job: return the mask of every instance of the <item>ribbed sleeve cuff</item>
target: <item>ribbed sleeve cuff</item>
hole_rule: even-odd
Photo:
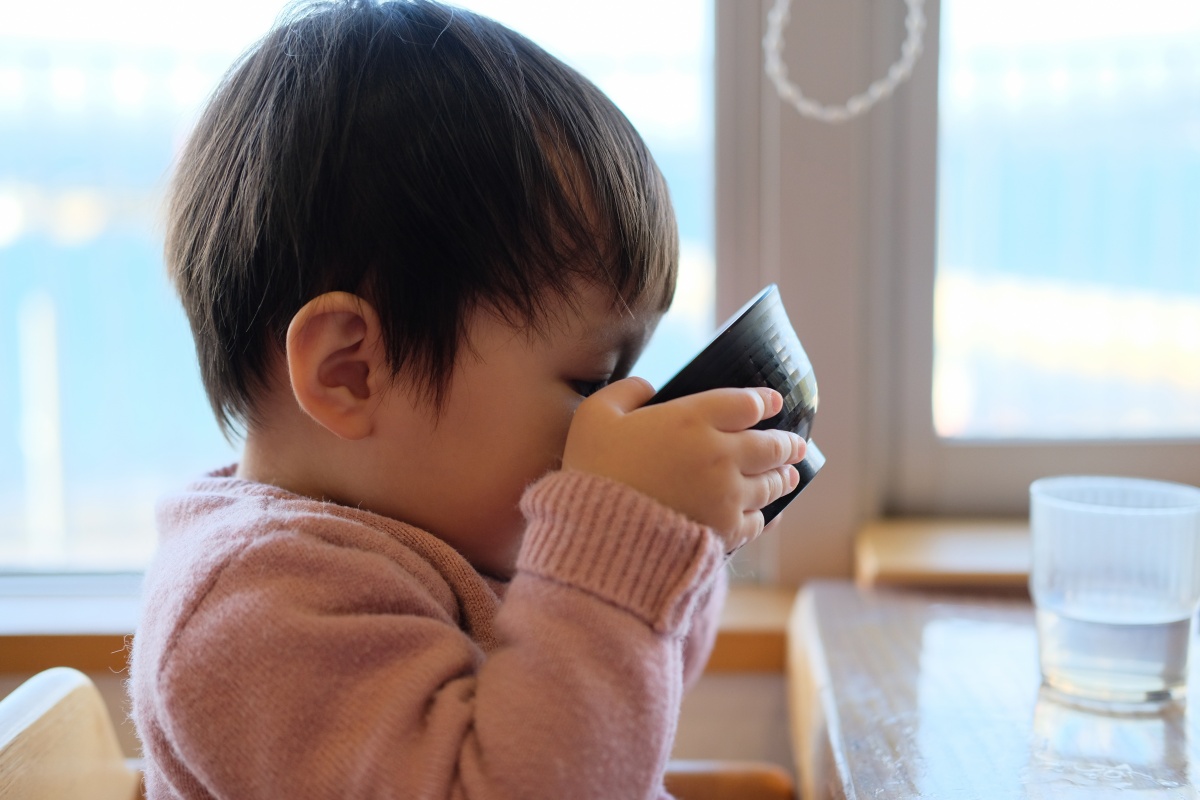
[[[518,559],[518,570],[580,588],[632,613],[661,633],[680,632],[690,618],[694,603],[726,560],[716,538],[709,530],[646,495],[617,482],[583,472],[559,471],[545,476],[526,491],[520,505],[529,523]]]

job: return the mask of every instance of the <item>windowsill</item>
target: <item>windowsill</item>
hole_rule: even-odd
[[[706,673],[753,672],[784,672],[786,660],[786,636],[787,622],[795,596],[795,589],[772,587],[732,586],[721,619],[713,651],[706,666]]]
[[[0,673],[31,673],[54,666],[69,665],[87,672],[124,671],[128,640],[137,624],[139,575],[126,574],[109,576],[28,576],[0,578]],[[1027,586],[1029,559],[1028,525],[1024,520],[914,519],[873,520],[860,531],[855,544],[856,580],[860,586],[908,586],[926,588],[1023,592]],[[787,623],[796,591],[789,588],[736,586],[731,589],[712,654],[705,670],[710,673],[755,672],[784,672]]]
[[[32,673],[55,666],[71,666],[86,672],[124,672],[128,641],[135,629],[138,615],[140,575],[82,576],[39,575],[0,577],[0,673]],[[716,642],[707,667],[707,672],[783,672],[786,622],[794,594],[794,590],[757,587],[733,587],[724,610]]]
[[[127,639],[135,629],[138,613],[138,593],[142,576],[132,573],[107,575],[78,575],[36,574],[0,577],[0,673],[32,673],[55,666],[71,666],[86,672],[122,672],[125,667]]]
[[[876,520],[866,525],[857,535],[855,543],[855,580],[861,588],[885,586],[957,590],[983,590],[1019,593],[1027,590],[1030,561],[1029,527],[1027,520],[1015,518],[985,519],[898,518]]]

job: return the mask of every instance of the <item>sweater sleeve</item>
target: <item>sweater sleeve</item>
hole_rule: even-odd
[[[728,593],[728,569],[720,569],[712,582],[709,589],[700,599],[685,638],[683,654],[684,665],[684,689],[690,689],[697,683],[703,673],[713,649],[718,632],[721,612],[724,606]]]
[[[584,474],[553,473],[530,488],[522,503],[529,522],[515,575],[495,620],[497,643],[487,654],[462,631],[423,579],[372,552],[331,553],[328,541],[284,548],[268,536],[227,567],[170,642],[154,680],[158,730],[167,752],[165,772],[152,789],[181,796],[499,798],[658,798],[683,690],[684,635],[712,588],[725,558],[710,531],[626,487]]]

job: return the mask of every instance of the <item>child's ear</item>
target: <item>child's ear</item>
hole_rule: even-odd
[[[346,439],[360,439],[372,432],[372,411],[378,406],[377,394],[389,376],[379,319],[373,307],[360,297],[346,292],[330,292],[312,299],[296,313],[289,326],[286,339],[286,360],[292,391],[301,408],[315,421],[339,437]]]

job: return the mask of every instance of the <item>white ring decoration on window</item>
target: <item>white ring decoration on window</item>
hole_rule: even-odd
[[[913,67],[923,48],[922,39],[925,23],[922,7],[924,0],[905,0],[907,8],[905,23],[907,34],[901,50],[901,56],[888,70],[886,76],[873,82],[865,91],[852,97],[841,106],[827,106],[805,97],[799,88],[788,79],[787,68],[782,59],[783,43],[783,30],[789,19],[790,0],[777,0],[768,15],[768,28],[763,40],[766,74],[774,84],[780,97],[792,105],[802,116],[830,123],[841,123],[862,115],[881,100],[891,95],[899,85],[911,75]]]

